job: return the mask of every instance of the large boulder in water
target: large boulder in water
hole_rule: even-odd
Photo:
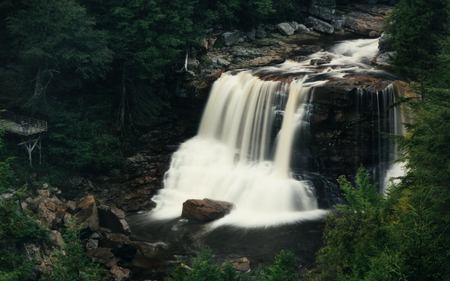
[[[234,204],[232,203],[221,201],[217,201],[206,198],[202,200],[190,199],[183,203],[182,217],[190,219],[195,219],[200,221],[207,222],[219,219],[230,213],[233,208],[234,208]]]

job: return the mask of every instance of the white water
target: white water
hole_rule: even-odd
[[[406,162],[395,162],[399,158],[397,145],[392,146],[390,153],[391,155],[389,167],[386,172],[385,176],[382,180],[382,189],[381,191],[385,196],[389,190],[389,189],[392,184],[397,184],[401,181],[399,180],[406,175]],[[412,123],[409,117],[405,115],[405,109],[398,106],[389,110],[390,118],[392,121],[393,126],[389,133],[392,135],[406,135],[406,127],[402,124],[408,123]],[[390,84],[383,92],[383,94],[392,97],[389,103],[399,102],[398,93],[399,91],[394,91],[394,85]]]
[[[242,71],[234,75],[225,72],[213,85],[197,136],[182,144],[178,151],[174,153],[170,168],[165,177],[163,189],[153,198],[158,207],[151,213],[152,219],[172,219],[180,216],[183,202],[189,199],[200,199],[207,198],[235,203],[235,209],[227,216],[213,223],[214,226],[228,224],[246,227],[269,226],[322,217],[326,211],[317,209],[317,203],[312,182],[293,180],[290,169],[290,157],[295,134],[306,121],[307,108],[310,88],[326,83],[326,79],[317,79],[325,73],[327,78],[343,77],[349,73],[365,71],[378,72],[367,63],[377,54],[377,39],[372,40],[353,40],[337,45],[333,50],[315,53],[301,63],[287,61],[281,65],[261,68],[255,72]],[[262,80],[255,75],[290,72],[290,78],[286,82]],[[325,57],[332,58],[330,63],[317,67],[311,65],[311,60]],[[278,133],[274,131],[274,121],[280,112],[284,110],[282,125]]]

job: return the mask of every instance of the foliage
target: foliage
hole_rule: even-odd
[[[417,79],[418,78],[424,81],[435,75],[437,57],[441,51],[441,44],[450,34],[445,21],[448,17],[450,11],[447,0],[435,0],[431,1],[419,0],[400,0],[396,4],[388,20],[388,31],[392,36],[392,40],[393,48],[397,51],[397,55],[393,59],[392,64],[399,70]]]
[[[436,202],[435,191],[430,187],[405,185],[405,182],[396,186],[392,186],[387,198],[382,198],[376,191],[376,187],[368,184],[369,175],[364,169],[360,167],[356,181],[360,188],[354,188],[342,177],[338,180],[350,205],[338,205],[335,212],[331,212],[325,219],[326,225],[324,236],[326,246],[318,253],[319,274],[309,274],[304,280],[447,280],[450,276],[450,271],[446,265],[450,260],[450,253],[448,249],[449,238],[447,229],[448,223],[442,224],[442,219],[435,215]]]
[[[27,280],[30,276],[31,271],[34,265],[25,257],[15,252],[14,249],[19,248],[25,243],[32,243],[39,244],[45,241],[49,241],[48,232],[44,229],[40,228],[36,222],[30,219],[29,214],[25,213],[20,207],[20,203],[23,197],[26,187],[15,190],[12,171],[9,164],[10,158],[4,160],[0,158],[0,195],[5,195],[8,193],[9,198],[5,199],[0,196],[0,280],[17,281]],[[2,140],[0,137],[0,153],[2,150]],[[1,135],[3,131],[0,131]]]
[[[21,64],[21,71],[24,75],[25,80],[34,81],[27,85],[30,93],[26,95],[24,104],[30,106],[34,110],[38,110],[42,112],[46,105],[46,93],[52,81],[75,74],[83,80],[92,80],[98,77],[104,77],[106,72],[109,68],[108,64],[111,60],[113,54],[107,49],[104,33],[93,29],[95,23],[93,19],[88,16],[85,9],[74,0],[62,0],[58,1],[44,0],[30,2],[22,1],[26,4],[7,18],[9,31],[15,39],[14,46],[17,51],[16,55]]]
[[[69,280],[74,281],[96,281],[107,280],[106,274],[105,270],[100,268],[100,265],[89,259],[84,253],[82,242],[80,239],[80,226],[75,226],[75,219],[72,219],[67,225],[66,232],[62,235],[65,243],[60,251],[57,252],[55,259],[52,259],[53,269],[51,274],[41,279],[43,281],[65,281]]]
[[[247,273],[238,274],[228,260],[225,264],[215,264],[211,249],[206,248],[193,260],[192,269],[187,270],[183,264],[180,264],[175,271],[173,275],[169,280],[178,281],[228,281],[250,280],[263,281],[281,281],[298,280],[298,276],[295,270],[295,261],[292,253],[286,253],[282,251],[274,259],[270,266],[264,266],[259,270],[254,278],[250,277]]]
[[[238,275],[235,271],[231,264],[228,261],[224,267],[218,264],[215,264],[211,249],[206,247],[198,255],[193,261],[192,270],[186,270],[183,266],[183,264],[180,264],[175,271],[173,275],[169,280],[178,281],[230,281],[249,280],[246,275]]]
[[[23,256],[19,254],[11,253],[8,251],[0,248],[0,281],[18,281],[29,280],[31,277],[31,273],[33,269],[34,265],[28,260]]]
[[[56,123],[50,124],[53,130],[49,135],[50,142],[48,146],[48,152],[51,162],[55,163],[62,158],[66,160],[61,162],[59,166],[71,170],[79,170],[87,167],[99,170],[107,168],[115,164],[119,161],[118,149],[120,144],[117,138],[108,133],[106,127],[105,120],[92,118],[88,115],[76,113],[61,112],[58,118],[55,118]]]
[[[282,250],[279,255],[276,256],[270,266],[264,266],[261,270],[257,272],[257,280],[266,281],[293,281],[298,280],[298,276],[295,270],[295,266],[296,266],[294,257],[292,253],[287,253]]]
[[[369,268],[371,258],[377,256],[381,251],[388,240],[388,231],[383,223],[386,219],[386,213],[382,211],[385,202],[378,192],[376,186],[369,184],[370,176],[366,170],[361,167],[358,171],[356,179],[357,188],[353,187],[342,175],[338,180],[346,198],[350,205],[336,205],[336,211],[329,213],[325,219],[326,227],[324,233],[324,237],[326,246],[319,251],[318,262],[322,270],[320,280],[361,280],[365,273]]]

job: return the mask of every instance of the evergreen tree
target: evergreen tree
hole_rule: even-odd
[[[387,22],[388,27],[388,31],[392,36],[393,46],[397,53],[392,62],[395,68],[412,77],[424,81],[436,74],[435,71],[438,60],[438,56],[441,52],[441,42],[447,38],[450,34],[446,27],[449,16],[449,5],[447,0],[400,0],[395,6]]]

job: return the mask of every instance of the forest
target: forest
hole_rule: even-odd
[[[5,0],[0,3],[0,109],[48,121],[53,130],[47,134],[47,156],[42,166],[34,169],[52,170],[55,184],[62,181],[69,173],[104,170],[119,164],[125,151],[133,146],[133,141],[170,108],[172,94],[177,81],[177,71],[183,67],[185,53],[216,24],[246,28],[264,22],[271,23],[293,18],[293,11],[306,3],[302,1],[242,0],[171,0],[134,0],[130,1],[114,0]],[[338,205],[325,217],[324,246],[317,254],[317,269],[301,277],[291,274],[289,255],[282,254],[257,277],[261,280],[379,280],[450,280],[450,145],[450,21],[450,2],[445,0],[398,0],[386,24],[386,33],[390,34],[396,54],[392,59],[392,69],[406,77],[420,98],[403,100],[391,106],[406,105],[415,121],[407,126],[408,135],[394,137],[408,172],[398,184],[393,184],[385,198],[376,192],[377,186],[370,183],[370,174],[361,166],[354,184],[341,177],[337,180],[349,205]],[[26,177],[31,170],[16,143],[8,141],[1,131],[0,140],[0,195],[16,190],[12,199],[0,202],[0,244],[48,241],[48,233],[31,220],[19,205],[27,185]],[[68,242],[65,251],[71,252],[73,260],[65,260],[62,253],[52,276],[45,276],[43,280],[101,280],[106,277],[101,269],[83,256],[77,230],[75,226],[63,236]],[[192,271],[176,273],[173,280],[247,280],[245,276],[237,276],[231,271],[222,270],[207,254],[200,255]],[[23,262],[24,257],[0,247],[0,280],[30,280],[31,261]],[[79,268],[72,268],[77,257]]]

